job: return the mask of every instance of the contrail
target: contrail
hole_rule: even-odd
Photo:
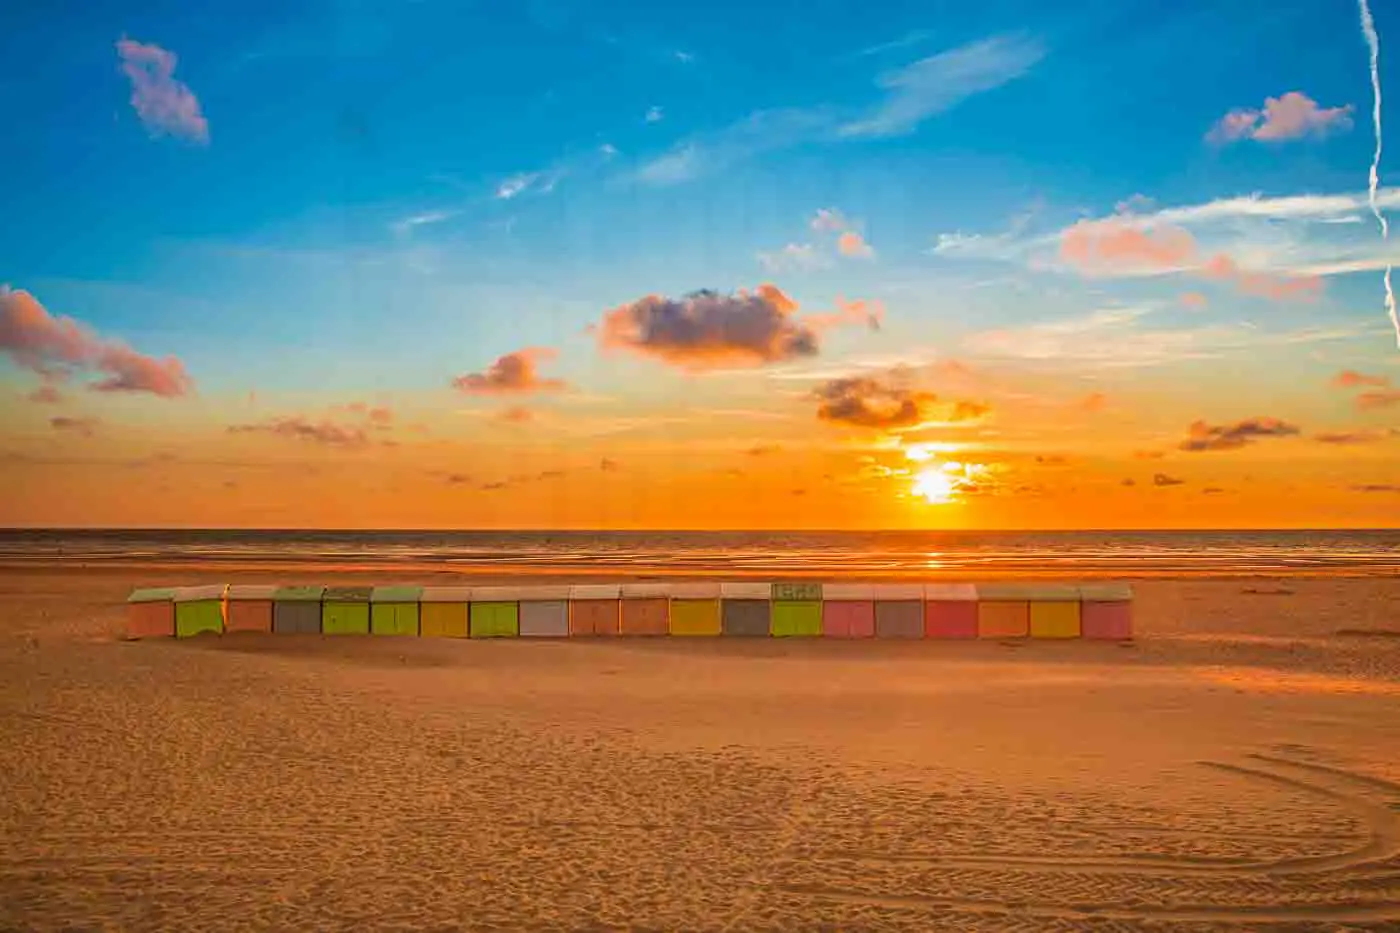
[[[1367,0],[1358,0],[1359,4],[1362,30],[1370,51],[1370,75],[1373,93],[1373,120],[1376,142],[1373,160],[1369,174],[1368,196],[1371,209],[1379,224],[1383,241],[1388,241],[1388,224],[1377,204],[1377,190],[1379,182],[1379,169],[1382,152],[1382,97],[1379,74],[1379,41]],[[1397,346],[1400,347],[1400,318],[1397,314],[1396,302],[1391,282],[1392,272],[1391,264],[1387,262],[1384,275],[1385,303],[1391,322],[1396,332]]]

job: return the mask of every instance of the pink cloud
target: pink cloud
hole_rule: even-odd
[[[1220,120],[1207,135],[1207,141],[1218,144],[1225,144],[1247,138],[1265,142],[1275,142],[1300,138],[1310,135],[1322,137],[1335,130],[1342,131],[1352,128],[1351,105],[1322,109],[1312,98],[1294,90],[1276,98],[1266,98],[1263,110],[1244,108],[1233,110]]]
[[[1205,295],[1199,292],[1192,291],[1183,293],[1179,297],[1179,301],[1185,306],[1189,308],[1198,309],[1205,308],[1208,304],[1208,300]]]
[[[1064,260],[1086,271],[1127,267],[1172,268],[1190,264],[1197,253],[1194,238],[1184,229],[1167,226],[1157,231],[1150,231],[1115,220],[1081,220],[1065,231],[1061,238],[1061,255]]]
[[[25,395],[25,400],[38,404],[57,404],[64,401],[64,396],[57,386],[50,383],[45,383]]]
[[[1368,375],[1352,370],[1343,370],[1336,375],[1332,381],[1334,387],[1349,388],[1366,386],[1377,387],[1389,387],[1391,383],[1389,377]]]
[[[326,420],[315,422],[300,415],[278,417],[262,423],[232,425],[227,428],[228,433],[265,433],[275,436],[311,442],[327,446],[352,448],[365,446],[370,440],[362,427],[342,425]]]
[[[538,372],[538,362],[554,358],[557,354],[553,349],[541,347],[529,347],[518,351],[501,356],[485,372],[464,374],[452,380],[452,386],[461,391],[474,394],[519,394],[537,392],[559,391],[566,387],[566,383],[559,379],[541,378]]]
[[[1061,258],[1087,275],[1104,274],[1127,271],[1190,271],[1205,278],[1227,281],[1243,294],[1279,300],[1312,300],[1322,291],[1323,283],[1319,276],[1283,276],[1243,269],[1228,255],[1220,253],[1201,260],[1195,239],[1184,229],[1168,225],[1144,229],[1126,220],[1107,219],[1097,221],[1081,220],[1063,232],[1060,247]],[[1189,303],[1199,306],[1205,303],[1204,297],[1192,292],[1193,297]]]
[[[209,138],[207,121],[202,113],[198,99],[186,85],[172,76],[178,60],[175,54],[154,44],[144,44],[124,38],[115,44],[122,62],[121,68],[132,84],[130,103],[152,136],[168,135],[206,144]]]
[[[50,379],[61,378],[70,369],[95,370],[106,377],[88,386],[92,390],[106,392],[146,392],[169,398],[182,396],[193,390],[193,383],[180,360],[172,356],[159,359],[141,354],[120,341],[102,338],[84,325],[66,316],[53,316],[28,292],[0,285],[0,348],[18,365]]]
[[[1394,406],[1400,403],[1400,390],[1394,389],[1384,389],[1360,393],[1356,398],[1356,407],[1362,410],[1372,410]]]
[[[885,310],[883,303],[877,300],[869,302],[859,299],[848,301],[838,296],[835,301],[837,312],[829,314],[811,314],[802,318],[802,322],[815,330],[819,331],[834,327],[855,324],[865,324],[871,331],[878,331],[882,326]]]

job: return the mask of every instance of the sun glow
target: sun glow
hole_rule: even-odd
[[[946,472],[940,469],[928,469],[918,474],[913,485],[913,493],[924,498],[931,504],[945,504],[953,501],[957,487],[954,479]]]

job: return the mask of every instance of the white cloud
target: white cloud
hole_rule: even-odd
[[[652,106],[647,110],[644,118],[646,123],[653,123],[660,122],[664,117],[664,109],[659,106]]]
[[[818,253],[814,245],[791,243],[776,251],[757,253],[757,260],[766,269],[773,272],[794,271],[808,271],[826,267],[829,263],[826,257]]]
[[[881,76],[876,82],[886,93],[885,98],[859,118],[840,127],[841,136],[878,137],[902,135],[911,132],[926,119],[951,108],[971,96],[992,90],[1026,74],[1047,52],[1039,40],[1023,36],[995,36],[928,57]]]

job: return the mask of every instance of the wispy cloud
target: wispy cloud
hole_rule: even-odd
[[[783,108],[758,111],[722,129],[683,140],[666,153],[647,160],[629,174],[632,179],[648,185],[668,185],[687,181],[766,152],[813,142],[896,136],[913,132],[921,123],[980,93],[989,91],[1024,75],[1047,53],[1041,41],[1027,36],[992,36],[931,56],[878,76],[876,83],[883,95],[867,106],[853,110],[824,106]]]
[[[917,44],[931,37],[932,33],[926,30],[913,30],[898,38],[866,47],[849,54],[846,58],[860,58],[880,55],[887,52],[903,49]]]
[[[154,44],[143,44],[124,37],[115,44],[121,63],[121,69],[131,82],[132,90],[130,102],[141,120],[153,136],[171,136],[206,144],[209,139],[208,123],[194,94],[185,84],[173,77],[178,56]]]
[[[885,91],[885,98],[859,118],[842,125],[837,132],[844,137],[887,137],[909,134],[928,118],[948,110],[969,97],[995,89],[1028,73],[1047,53],[1040,40],[1020,35],[1006,35],[988,38],[925,58],[880,76],[876,84]]]
[[[780,249],[773,251],[759,252],[756,257],[761,266],[770,272],[809,271],[824,268],[830,265],[829,259],[817,251],[815,244],[805,243],[789,243]]]
[[[84,325],[69,317],[52,315],[28,292],[0,284],[0,351],[9,356],[16,365],[47,378],[77,370],[89,370],[103,375],[98,381],[89,384],[89,389],[101,392],[145,392],[168,398],[183,396],[193,390],[193,384],[180,360],[172,356],[158,359],[138,353],[121,341],[103,338]]]
[[[657,106],[651,106],[646,112],[644,116],[645,123],[656,123],[661,122],[664,118],[664,108]]]
[[[391,228],[398,236],[407,236],[419,227],[433,225],[445,222],[457,216],[461,212],[453,210],[431,210],[408,216],[391,224]]]
[[[361,426],[340,424],[328,419],[315,421],[300,415],[273,417],[265,422],[229,425],[226,430],[232,434],[260,433],[332,447],[357,448],[367,446],[370,441],[367,430]]]
[[[1352,128],[1351,105],[1323,108],[1314,100],[1301,92],[1293,91],[1276,98],[1267,98],[1262,109],[1234,109],[1220,120],[1206,136],[1208,141],[1217,144],[1226,144],[1245,139],[1251,139],[1262,142],[1278,142],[1312,136],[1323,137],[1333,132],[1344,131]]]

